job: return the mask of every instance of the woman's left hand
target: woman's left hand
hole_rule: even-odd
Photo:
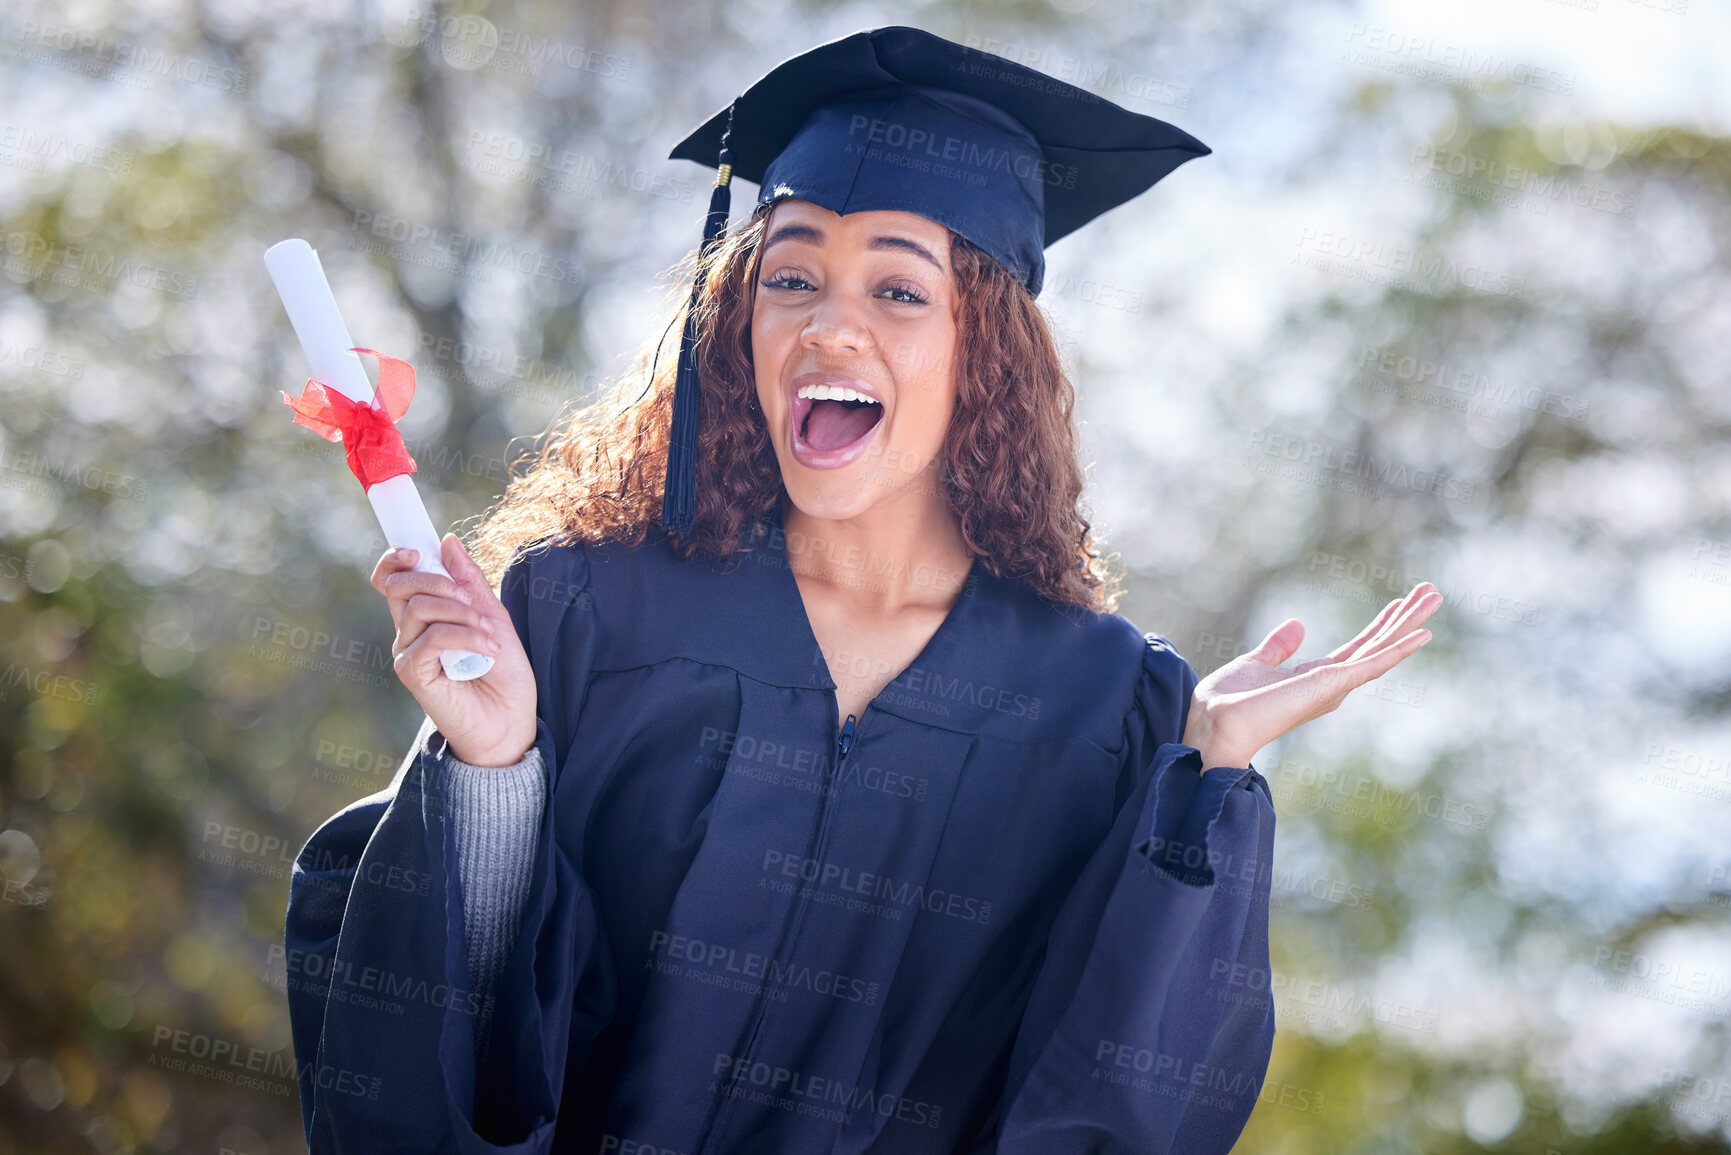
[[[1418,628],[1444,601],[1434,584],[1422,581],[1405,597],[1391,602],[1354,638],[1326,656],[1284,670],[1277,667],[1297,650],[1305,632],[1299,619],[1287,619],[1254,650],[1236,658],[1204,678],[1195,689],[1183,741],[1203,754],[1203,768],[1246,766],[1264,745],[1310,720],[1337,708],[1349,692],[1385,673],[1431,639],[1430,631]]]

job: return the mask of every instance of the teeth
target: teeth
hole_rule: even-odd
[[[849,387],[836,385],[809,385],[800,388],[797,395],[801,398],[817,400],[855,401],[878,404],[876,399]]]

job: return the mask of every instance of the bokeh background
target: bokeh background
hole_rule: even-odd
[[[700,226],[707,172],[664,156],[675,140],[779,59],[860,27],[907,22],[1016,59],[1192,131],[1216,151],[1052,250],[1044,301],[1080,391],[1093,511],[1128,575],[1122,612],[1210,671],[1294,614],[1310,631],[1299,659],[1321,654],[1422,578],[1448,596],[1424,651],[1258,758],[1280,812],[1272,931],[1279,1038],[1243,1152],[1715,1152],[1731,1150],[1731,693],[1731,12],[1715,0],[1464,0],[1447,4],[1249,0],[1026,0],[1017,3],[549,2],[8,0],[0,29],[0,1152],[281,1152],[302,1150],[279,947],[291,858],[320,820],[389,781],[419,718],[389,667],[390,621],[365,579],[384,543],[338,449],[293,426],[276,393],[307,373],[259,257],[273,241],[302,235],[319,250],[357,341],[414,360],[421,388],[404,426],[435,522],[460,528],[499,493],[517,455],[565,403],[591,397],[647,337]]]

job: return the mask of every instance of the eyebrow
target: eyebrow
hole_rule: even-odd
[[[867,243],[867,249],[910,252],[926,260],[941,271],[945,271],[941,262],[924,246],[906,237],[890,234],[874,235]],[[791,223],[777,227],[763,246],[764,252],[782,240],[803,241],[821,246],[825,239],[822,231],[810,225]]]

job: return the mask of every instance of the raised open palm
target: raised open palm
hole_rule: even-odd
[[[1279,665],[1295,653],[1305,634],[1301,621],[1289,617],[1250,652],[1235,658],[1200,681],[1194,693],[1183,741],[1203,752],[1205,766],[1245,766],[1264,745],[1310,720],[1337,708],[1348,693],[1385,673],[1431,639],[1430,631],[1419,628],[1443,603],[1443,597],[1431,582],[1420,582],[1407,596],[1390,602],[1356,637],[1324,656],[1284,670]]]

